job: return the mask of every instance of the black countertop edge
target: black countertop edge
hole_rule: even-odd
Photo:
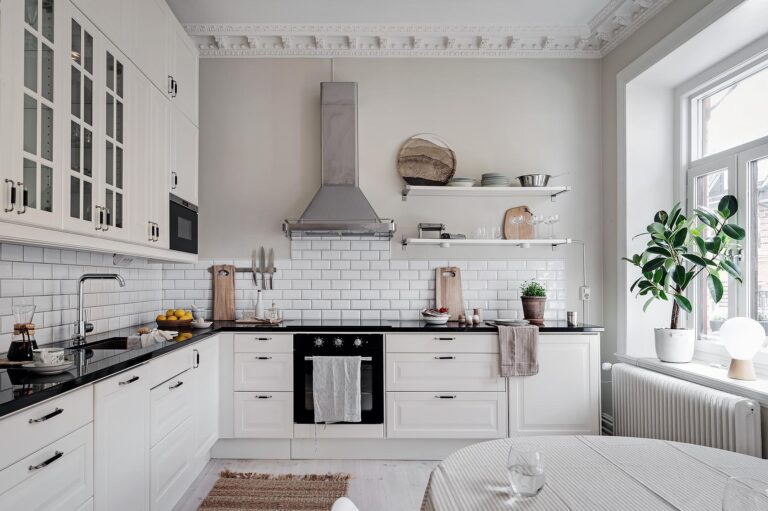
[[[336,323],[287,321],[280,325],[268,326],[261,326],[237,323],[233,321],[217,321],[211,328],[191,331],[192,337],[183,341],[163,343],[150,351],[138,350],[135,355],[73,378],[30,393],[9,399],[4,395],[0,396],[0,418],[59,395],[119,373],[158,357],[198,342],[222,332],[283,332],[287,333],[316,332],[372,332],[395,333],[434,332],[469,333],[494,332],[498,329],[494,326],[483,323],[477,326],[461,326],[457,323],[450,322],[446,325],[428,325],[419,321],[343,322]],[[591,325],[568,326],[562,321],[540,327],[540,333],[584,333],[603,332],[603,327]],[[88,342],[95,342],[117,336],[126,336],[135,333],[137,326],[91,336]],[[44,346],[71,347],[71,342],[67,341]],[[0,372],[9,371],[20,371],[20,369],[2,368]],[[2,393],[16,392],[12,387]]]

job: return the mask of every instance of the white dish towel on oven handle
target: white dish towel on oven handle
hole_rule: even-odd
[[[314,423],[361,422],[361,357],[327,356],[314,356],[313,361],[313,383]]]

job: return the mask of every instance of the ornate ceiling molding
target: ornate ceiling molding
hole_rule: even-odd
[[[626,39],[645,22],[673,0],[612,0],[584,26],[541,26],[413,24],[188,24],[184,26],[197,45],[202,57],[416,57],[601,58]]]

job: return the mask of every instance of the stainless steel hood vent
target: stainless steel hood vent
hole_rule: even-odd
[[[288,237],[333,235],[338,236],[374,236],[391,238],[395,230],[394,220],[380,219],[358,186],[357,94],[357,82],[322,82],[321,88],[322,170],[321,187],[299,219],[286,219],[282,227]]]

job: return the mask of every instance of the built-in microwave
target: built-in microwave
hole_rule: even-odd
[[[170,194],[169,249],[196,254],[198,253],[198,210],[197,206],[177,196]]]

